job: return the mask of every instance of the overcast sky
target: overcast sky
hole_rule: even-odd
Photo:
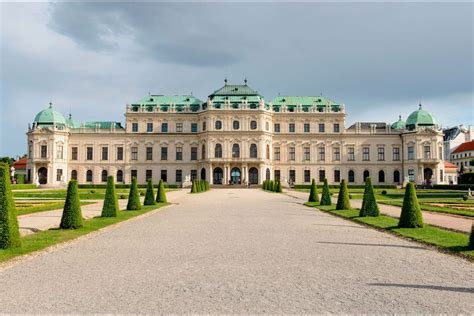
[[[149,94],[193,94],[204,100],[212,92],[221,87],[226,76],[230,83],[242,83],[246,76],[249,85],[270,100],[279,94],[292,95],[323,95],[346,105],[348,125],[356,121],[395,121],[400,113],[405,118],[422,103],[445,126],[474,124],[473,35],[474,4],[470,3],[447,4],[379,3],[310,3],[288,4],[280,3],[176,4],[142,3],[138,4],[116,3],[13,3],[1,5],[1,45],[0,68],[1,75],[0,156],[26,153],[26,131],[36,114],[52,100],[54,108],[66,115],[70,113],[79,121],[112,120],[122,121],[126,103],[135,101]]]

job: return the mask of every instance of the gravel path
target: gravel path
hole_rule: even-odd
[[[474,219],[469,218],[460,216],[440,213],[432,212],[422,211],[423,217],[424,222],[431,225],[447,228],[452,230],[456,230],[461,232],[470,233],[471,229]],[[383,204],[379,203],[379,209],[381,213],[389,216],[399,218],[401,211],[401,207]],[[287,191],[288,195],[295,197],[299,199],[303,202],[307,200],[309,193],[297,191]],[[359,199],[351,200],[351,206],[354,208],[360,208],[363,201]],[[335,204],[337,201],[337,195],[336,193],[332,199]]]
[[[7,313],[245,313],[474,313],[473,265],[468,262],[344,220],[301,205],[299,200],[283,194],[268,193],[255,189],[217,189],[201,194],[183,194],[173,201],[180,203],[137,220],[129,222],[90,238],[81,240],[54,251],[20,263],[0,272],[0,312]]]

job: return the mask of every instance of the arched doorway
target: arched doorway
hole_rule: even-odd
[[[258,184],[258,169],[254,167],[253,167],[249,169],[249,180],[250,184]]]
[[[201,170],[201,178],[202,180],[206,180],[206,170],[207,169],[203,168]]]
[[[424,180],[425,184],[430,185],[431,185],[432,181],[433,171],[431,168],[424,168]]]
[[[47,168],[43,167],[40,167],[38,171],[38,180],[40,184],[47,184],[48,172]]]
[[[400,183],[400,172],[397,170],[395,170],[393,176],[393,182],[396,183]]]
[[[240,184],[241,182],[241,172],[239,168],[235,167],[231,169],[231,183],[234,184]]]
[[[223,176],[223,170],[220,168],[218,167],[213,170],[213,184],[222,184]]]
[[[370,177],[370,174],[368,170],[365,170],[363,173],[363,181],[365,182],[368,177]]]

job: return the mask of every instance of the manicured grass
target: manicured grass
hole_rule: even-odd
[[[19,191],[13,192],[14,198],[28,198],[35,199],[33,198],[50,199],[66,199],[66,189],[60,189],[58,190],[43,190],[23,191]],[[89,199],[94,199],[103,200],[105,197],[105,189],[100,188],[98,189],[78,189],[80,200]],[[116,192],[118,199],[128,199],[129,189],[116,189]],[[146,191],[146,187],[145,189],[139,189],[140,195],[144,196]],[[180,189],[166,189],[166,192],[174,191]]]
[[[471,217],[474,217],[474,211],[445,207],[430,205],[423,201],[420,205],[421,209],[424,211],[436,212],[443,213],[459,215]],[[401,201],[391,201],[379,200],[379,203],[384,204],[396,206],[402,206],[403,202]],[[444,201],[440,201],[440,203],[444,203]],[[464,203],[460,203],[458,204],[462,204]]]
[[[399,236],[434,246],[443,251],[459,255],[474,261],[474,250],[467,250],[469,235],[432,226],[426,225],[422,228],[398,228],[398,219],[383,215],[376,217],[359,217],[359,210],[355,209],[351,210],[341,210],[337,211],[334,206],[320,206],[314,203],[305,203],[306,206],[314,207],[332,214],[382,230],[392,233]]]
[[[25,200],[27,201],[15,201],[17,211],[18,215],[23,215],[40,212],[52,210],[60,209],[64,207],[64,202],[45,202],[35,203]],[[92,204],[95,202],[81,202],[81,205],[87,205]]]
[[[35,185],[37,184],[11,184],[11,189],[14,190],[33,190],[39,188]]]
[[[121,222],[156,209],[168,204],[169,203],[161,203],[153,206],[143,206],[141,210],[137,211],[120,211],[117,217],[98,217],[83,221],[83,227],[75,230],[70,230],[52,229],[25,236],[21,238],[23,247],[4,250],[0,248],[0,263],[11,259],[15,257],[27,254],[44,249],[51,246],[74,239],[113,224]]]

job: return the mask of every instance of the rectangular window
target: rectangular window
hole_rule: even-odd
[[[410,182],[414,182],[415,180],[415,170],[413,169],[409,169],[408,172],[408,178]]]
[[[131,147],[131,159],[134,160],[138,160],[138,147]]]
[[[378,161],[384,161],[385,159],[385,149],[383,147],[379,147],[377,148],[378,156]]]
[[[408,160],[414,160],[415,158],[414,150],[414,146],[408,146],[407,155],[408,153]]]
[[[176,132],[183,132],[183,123],[176,123]]]
[[[131,172],[131,179],[135,178],[136,180],[138,177],[138,173],[136,169],[132,169]]]
[[[289,158],[287,158],[291,161],[295,161],[295,147],[289,147]]]
[[[138,132],[138,123],[132,123],[132,132]]]
[[[274,131],[275,133],[279,133],[280,131],[280,124],[279,123],[275,123],[274,126]]]
[[[161,160],[167,160],[168,156],[168,148],[166,147],[161,147]]]
[[[294,183],[296,178],[296,171],[294,170],[289,170],[289,179],[291,183]]]
[[[181,183],[182,181],[182,171],[181,169],[177,169],[176,171],[175,178],[175,182],[177,183]]]
[[[191,181],[196,180],[197,178],[197,170],[191,170]]]
[[[429,146],[424,146],[424,159],[431,159],[431,147]]]
[[[41,158],[47,158],[47,145],[41,145]]]
[[[363,161],[369,161],[370,159],[370,148],[368,147],[363,147]]]
[[[333,132],[335,133],[339,133],[340,131],[340,125],[337,123],[336,122],[333,126]]]
[[[28,158],[30,159],[34,158],[32,156],[33,149],[33,145],[30,144],[28,147]]]
[[[122,161],[124,159],[123,156],[123,147],[119,146],[121,147],[117,147],[117,160]]]
[[[62,180],[63,170],[64,169],[57,169],[57,175],[56,179],[57,181],[61,181]]]
[[[310,161],[310,147],[304,147],[304,160],[306,161]]]
[[[87,147],[86,152],[86,160],[93,160],[93,147]]]
[[[334,182],[339,182],[341,181],[340,174],[340,170],[334,170]]]
[[[325,149],[324,147],[320,147],[319,150],[319,159],[320,161],[324,161],[325,159]]]
[[[202,130],[205,131],[206,131],[206,126],[207,128],[206,123],[207,122],[203,122],[202,125]]]
[[[108,160],[108,147],[102,147],[102,151],[101,160]]]
[[[325,174],[325,170],[319,170],[319,182],[323,182],[326,177]]]
[[[320,133],[324,133],[325,131],[325,124],[324,123],[320,123],[319,126],[319,131]]]
[[[146,147],[146,160],[153,160],[153,147]]]
[[[193,133],[197,133],[198,131],[198,124],[196,123],[191,123],[191,132]],[[181,182],[180,180],[179,182]]]
[[[176,147],[176,160],[182,160],[182,147]]]
[[[340,161],[340,149],[339,147],[335,147],[334,150],[334,154],[333,159],[336,161]]]
[[[295,123],[289,123],[289,131],[290,133],[294,133],[295,131]]]
[[[146,181],[149,181],[147,180],[152,179],[152,170],[146,170]]]
[[[347,160],[350,161],[355,161],[355,148],[353,147],[348,147],[348,153]]]
[[[393,160],[395,161],[399,161],[400,159],[400,148],[398,147],[394,147],[393,150]]]
[[[162,133],[167,133],[168,131],[168,123],[162,123],[161,130]]]
[[[275,147],[274,150],[274,157],[276,161],[279,161],[280,159],[280,147]]]
[[[59,159],[63,159],[63,147],[62,145],[58,145],[57,148],[56,158]]]
[[[191,160],[197,160],[197,156],[198,148],[196,147],[191,147]]]
[[[153,124],[152,122],[148,122],[147,125],[147,131],[148,133],[152,133],[153,131]]]
[[[310,124],[308,123],[304,123],[304,131],[305,133],[309,133],[310,131]]]
[[[71,160],[78,160],[78,147],[72,147],[71,158]]]
[[[276,180],[280,180],[280,170],[274,170],[274,179]]]
[[[309,182],[311,181],[311,177],[310,170],[304,170],[304,182]]]
[[[162,182],[167,182],[167,170],[161,170],[160,178],[164,181]]]

